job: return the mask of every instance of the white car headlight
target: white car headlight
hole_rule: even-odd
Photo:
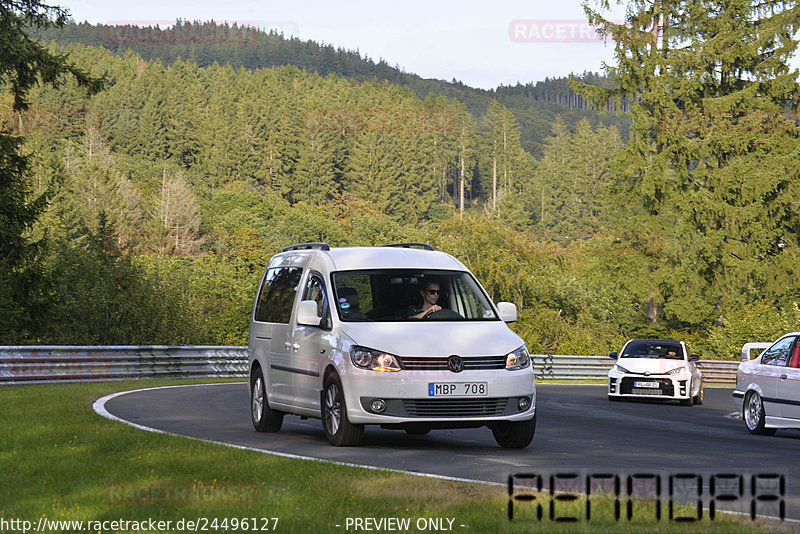
[[[506,370],[517,370],[525,368],[530,365],[530,357],[525,345],[524,345],[510,353],[506,357]]]
[[[394,355],[360,346],[353,346],[350,350],[350,354],[351,360],[355,366],[364,369],[382,372],[397,372],[401,370],[398,362]]]
[[[625,368],[618,364],[616,364],[613,366],[613,370],[617,372],[626,374],[630,372]]]
[[[676,368],[666,372],[667,375],[674,375],[682,373],[686,371],[686,367],[685,366],[681,366],[681,367]]]

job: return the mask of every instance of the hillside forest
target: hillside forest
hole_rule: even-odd
[[[798,179],[797,74],[784,65],[790,45],[765,51],[774,63],[770,70],[744,66],[708,81],[681,57],[643,40],[619,41],[620,50],[637,46],[645,59],[636,66],[621,59],[611,84],[578,76],[565,84],[582,99],[578,111],[547,100],[533,85],[471,93],[464,85],[421,93],[420,87],[366,70],[354,76],[285,64],[261,66],[178,55],[163,44],[165,58],[122,47],[71,42],[42,41],[53,55],[65,54],[76,67],[103,81],[103,91],[89,92],[68,75],[58,85],[38,84],[29,91],[27,109],[16,109],[11,91],[0,92],[0,131],[16,140],[25,159],[23,195],[14,201],[37,214],[23,232],[26,254],[3,278],[0,311],[4,325],[1,344],[246,344],[249,315],[261,273],[270,256],[289,244],[319,240],[334,246],[426,242],[459,258],[473,271],[493,299],[515,302],[520,320],[512,325],[535,354],[605,354],[632,337],[666,336],[681,339],[705,358],[735,358],[743,342],[771,339],[798,326]],[[723,62],[726,50],[706,45],[711,37],[697,34],[694,54]],[[456,93],[471,94],[469,106]]]

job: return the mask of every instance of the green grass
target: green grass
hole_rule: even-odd
[[[409,518],[449,518],[454,519],[454,532],[700,532],[740,533],[759,532],[787,524],[751,521],[725,516],[699,524],[676,524],[664,519],[660,521],[614,521],[611,515],[599,513],[589,522],[567,524],[536,520],[530,504],[518,504],[515,521],[507,520],[507,496],[505,487],[438,480],[390,472],[346,467],[325,462],[293,460],[179,437],[146,432],[97,416],[90,407],[93,400],[116,391],[177,383],[186,384],[191,381],[147,381],[75,384],[3,386],[0,393],[0,518],[38,522],[39,518],[94,521],[155,519],[174,522],[201,517],[220,519],[278,517],[277,532],[357,532],[344,528],[347,517]],[[209,532],[224,532],[220,527]]]

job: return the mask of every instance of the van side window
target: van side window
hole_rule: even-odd
[[[260,322],[289,323],[293,304],[303,270],[297,267],[279,267],[268,270],[259,293],[254,314],[254,319]]]

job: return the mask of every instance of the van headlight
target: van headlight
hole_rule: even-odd
[[[686,367],[685,366],[681,366],[681,367],[676,368],[666,372],[667,375],[673,375],[680,374],[686,371]]]
[[[382,372],[396,372],[401,370],[398,362],[395,356],[384,352],[359,346],[352,346],[350,350],[350,357],[353,364],[357,367],[364,369]]]
[[[525,345],[524,345],[510,353],[506,357],[506,370],[517,370],[525,368],[530,365],[530,357],[527,349]]]
[[[618,364],[616,364],[613,366],[613,370],[620,373],[627,374],[631,372],[627,370],[627,369]]]

